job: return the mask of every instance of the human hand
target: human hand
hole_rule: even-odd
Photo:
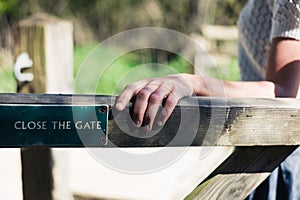
[[[117,111],[122,111],[129,102],[132,97],[136,96],[136,100],[134,104],[132,116],[133,121],[136,127],[146,126],[145,127],[147,131],[151,131],[154,123],[158,126],[162,126],[167,120],[171,114],[180,99],[184,97],[193,95],[194,91],[192,81],[194,76],[190,74],[177,74],[175,75],[171,75],[159,78],[147,79],[143,79],[141,80],[126,86],[117,100],[115,107]],[[164,106],[163,107],[162,111],[158,113],[160,106]],[[164,105],[161,104],[164,102]]]

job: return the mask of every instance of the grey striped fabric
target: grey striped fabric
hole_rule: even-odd
[[[238,23],[239,29],[239,42],[238,40],[239,50],[238,55],[239,59],[239,63],[242,80],[248,81],[255,80],[264,80],[265,76],[265,71],[267,63],[267,58],[271,39],[277,37],[288,37],[300,40],[300,4],[299,0],[249,0],[240,15]]]

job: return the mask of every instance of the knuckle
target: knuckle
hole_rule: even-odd
[[[130,91],[135,89],[135,86],[132,84],[130,84],[126,86],[125,89],[125,90],[129,90]]]
[[[140,119],[142,115],[142,113],[140,109],[134,109],[133,112],[133,117],[134,115],[136,119]]]
[[[176,97],[172,97],[170,95],[165,104],[165,107],[173,107],[177,104],[178,100]]]
[[[137,94],[138,98],[144,99],[148,97],[150,93],[149,89],[147,88],[143,88],[138,94],[138,96]]]
[[[161,103],[162,99],[160,94],[157,93],[153,93],[153,95],[152,93],[149,99],[150,102],[154,104],[158,104]]]

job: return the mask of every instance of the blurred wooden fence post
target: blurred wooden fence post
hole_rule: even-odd
[[[15,44],[14,55],[17,56],[24,52],[28,53],[29,57],[33,62],[32,67],[22,70],[22,73],[32,73],[34,77],[33,81],[18,81],[18,92],[23,93],[72,93],[73,75],[73,27],[71,23],[45,14],[37,14],[19,22],[14,31]],[[25,200],[72,199],[72,195],[68,189],[67,171],[66,167],[67,163],[67,154],[63,151],[58,153],[48,148],[38,149],[22,149],[21,153],[22,163],[23,195]]]

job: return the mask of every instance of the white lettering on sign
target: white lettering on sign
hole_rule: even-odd
[[[18,121],[14,123],[14,128],[17,130],[47,130],[47,122],[45,121],[32,121],[26,122],[22,121]]]
[[[71,121],[52,121],[52,124],[53,130],[59,129],[60,130],[70,130],[71,128]]]
[[[70,130],[75,127],[78,130],[93,130],[98,129],[96,130],[101,130],[101,121],[78,121],[73,124],[72,125],[72,121],[50,121],[51,125],[48,127],[47,121],[27,121],[29,122],[21,121],[16,121],[14,124],[14,128],[17,130],[47,130],[50,126],[52,130]]]
[[[84,129],[82,130],[89,129],[101,129],[101,121],[90,121],[86,122],[78,121],[75,123],[75,128],[80,130]]]

